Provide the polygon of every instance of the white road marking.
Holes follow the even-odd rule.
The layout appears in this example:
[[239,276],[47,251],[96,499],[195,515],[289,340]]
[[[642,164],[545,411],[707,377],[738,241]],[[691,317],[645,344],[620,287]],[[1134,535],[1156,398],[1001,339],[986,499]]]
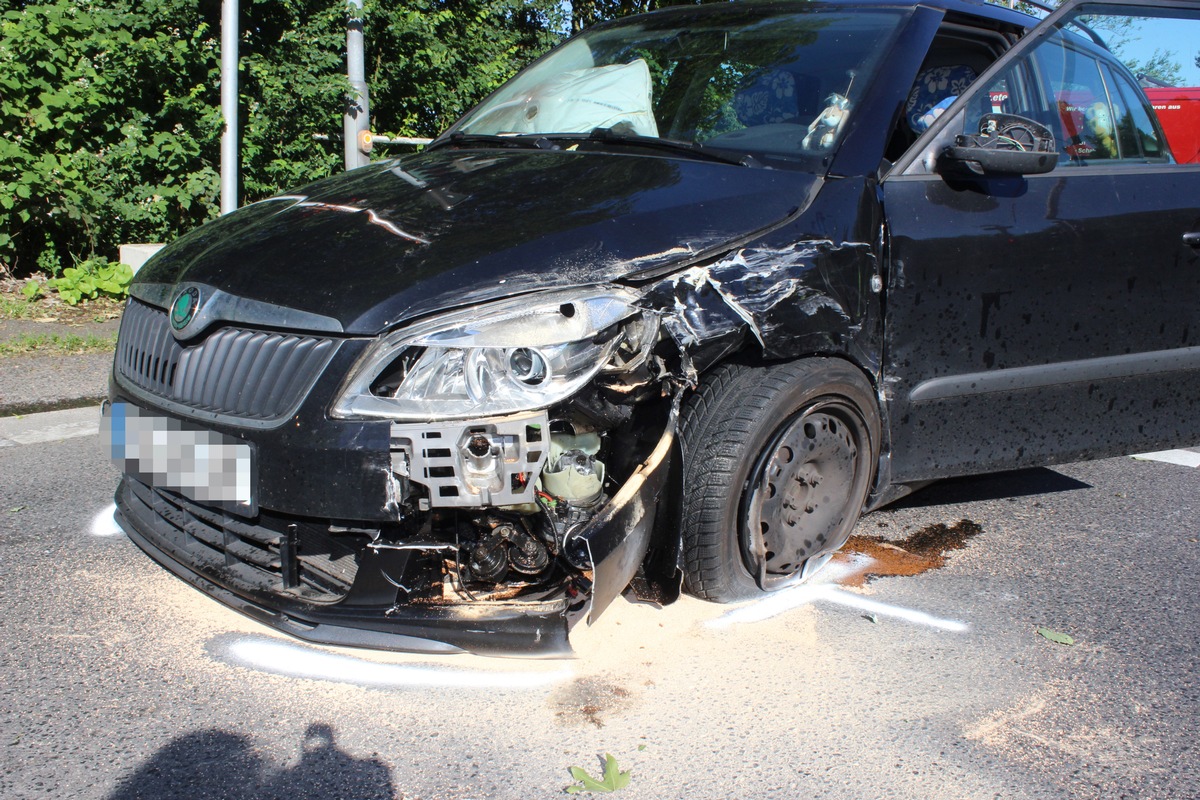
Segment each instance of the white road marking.
[[[346,655],[324,652],[306,645],[281,641],[259,636],[240,637],[222,649],[231,661],[244,666],[286,676],[390,688],[541,689],[560,682],[572,676],[574,671],[568,667],[558,666],[543,670],[514,671],[510,670],[476,670],[436,665],[382,663]],[[471,657],[455,655],[455,659]]]
[[1183,449],[1161,451],[1130,456],[1137,460],[1155,461],[1195,468],[1200,468],[1200,452]]
[[0,448],[58,441],[74,438],[97,435],[99,431],[100,414],[98,407],[80,408],[18,416],[0,417]]

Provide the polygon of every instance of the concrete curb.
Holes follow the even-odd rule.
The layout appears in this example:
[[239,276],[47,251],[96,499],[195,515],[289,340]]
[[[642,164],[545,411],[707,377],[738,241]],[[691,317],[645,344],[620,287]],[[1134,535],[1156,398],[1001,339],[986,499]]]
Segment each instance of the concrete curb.
[[89,353],[77,355],[31,355],[0,358],[0,416],[10,416],[96,405],[106,396],[113,358],[112,353]]
[[[75,354],[35,353],[0,357],[0,417],[6,417],[98,405],[106,396],[113,359],[112,351]],[[110,338],[118,331],[120,319],[109,319],[93,322],[68,322],[14,319],[0,320],[0,342],[11,342],[26,336],[69,336]]]

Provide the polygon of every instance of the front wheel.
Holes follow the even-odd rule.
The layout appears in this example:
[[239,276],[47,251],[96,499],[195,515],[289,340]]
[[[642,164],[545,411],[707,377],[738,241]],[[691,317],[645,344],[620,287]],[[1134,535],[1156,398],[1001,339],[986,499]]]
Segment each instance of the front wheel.
[[836,359],[816,358],[761,367],[725,363],[707,375],[685,405],[680,435],[684,464],[682,523],[686,589],[702,598],[723,602],[740,600],[795,583],[814,560],[844,545],[866,502],[879,452],[880,424],[876,401],[869,382],[855,366]]

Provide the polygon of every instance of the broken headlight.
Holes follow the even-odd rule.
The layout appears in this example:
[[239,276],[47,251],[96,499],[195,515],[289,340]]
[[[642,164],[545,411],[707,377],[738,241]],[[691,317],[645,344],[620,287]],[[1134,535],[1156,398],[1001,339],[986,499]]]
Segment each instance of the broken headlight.
[[599,288],[522,296],[440,316],[382,338],[366,353],[349,377],[331,411],[337,418],[378,418],[427,421],[482,416],[498,416],[547,407],[574,395],[604,368],[629,368],[641,362],[657,334],[657,318],[633,305],[638,295],[619,288]]

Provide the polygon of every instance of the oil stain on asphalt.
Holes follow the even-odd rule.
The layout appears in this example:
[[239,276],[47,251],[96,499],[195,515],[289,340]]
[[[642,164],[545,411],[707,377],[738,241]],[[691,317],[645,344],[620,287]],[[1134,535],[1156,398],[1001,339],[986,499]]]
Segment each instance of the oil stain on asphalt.
[[937,523],[922,528],[902,540],[890,540],[877,536],[852,536],[840,552],[835,555],[834,562],[842,562],[846,571],[838,581],[841,586],[860,587],[877,577],[918,575],[945,565],[948,552],[965,548],[970,539],[982,532],[981,525],[964,517],[952,525]]

